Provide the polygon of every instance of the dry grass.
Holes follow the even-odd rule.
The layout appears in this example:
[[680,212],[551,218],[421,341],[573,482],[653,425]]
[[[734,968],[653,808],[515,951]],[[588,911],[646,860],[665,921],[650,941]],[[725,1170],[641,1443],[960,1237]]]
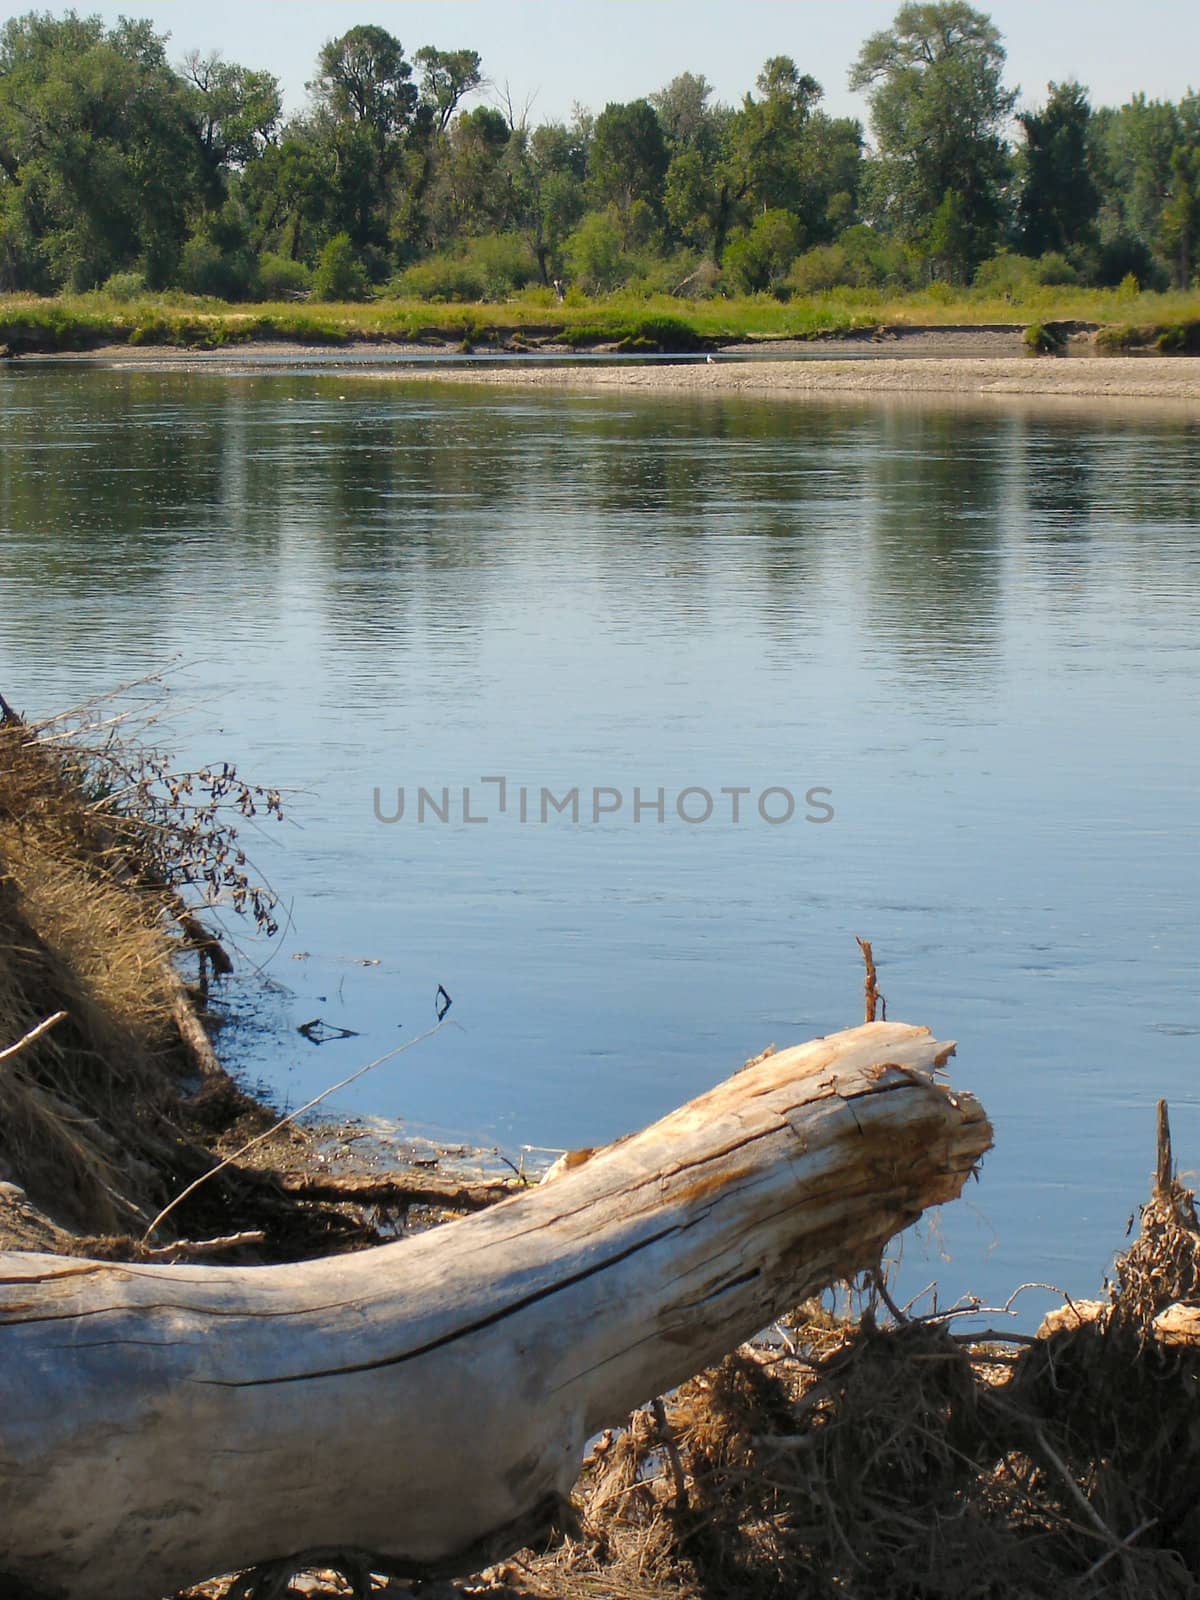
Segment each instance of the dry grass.
[[68,1014],[60,1025],[0,1067],[0,1163],[43,1209],[67,1223],[106,1232],[128,1224],[147,1188],[142,1131],[130,1119],[152,1121],[179,1059],[171,1018],[170,951],[161,898],[136,885],[121,859],[106,852],[62,758],[39,746],[29,729],[9,719],[0,725],[0,1044],[11,1045],[42,1019],[61,1009]]

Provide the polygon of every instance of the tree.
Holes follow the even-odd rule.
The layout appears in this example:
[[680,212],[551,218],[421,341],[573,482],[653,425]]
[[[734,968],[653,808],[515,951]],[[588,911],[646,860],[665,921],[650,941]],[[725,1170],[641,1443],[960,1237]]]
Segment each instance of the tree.
[[1173,152],[1170,190],[1161,215],[1159,233],[1164,252],[1171,261],[1175,287],[1182,290],[1190,287],[1200,238],[1200,148],[1191,149],[1179,144]]
[[270,72],[252,70],[223,60],[217,52],[204,57],[195,50],[184,59],[184,76],[193,91],[189,98],[195,128],[207,169],[215,176],[228,167],[244,167],[275,140],[281,113],[279,82]]
[[791,57],[779,56],[768,59],[757,79],[760,99],[747,95],[733,131],[733,157],[743,176],[745,193],[752,195],[756,208],[791,208],[796,198],[795,187],[800,165],[800,143],[812,110],[822,96],[822,86],[808,74],[801,74]]
[[479,53],[469,50],[445,52],[426,45],[415,52],[414,60],[422,72],[420,104],[429,108],[434,129],[440,134],[445,132],[461,100],[482,85],[481,63]]
[[146,22],[122,21],[108,31],[100,19],[31,13],[8,21],[0,32],[0,197],[7,269],[24,279],[10,286],[88,289],[117,271],[140,265],[152,285],[170,281],[187,231],[189,209],[205,186],[183,83],[167,65],[163,41]]
[[673,155],[696,151],[703,157],[710,158],[716,155],[723,123],[727,120],[728,112],[722,107],[715,108],[709,104],[713,89],[704,76],[685,72],[672,79],[662,90],[649,95],[649,101],[656,113],[669,148]]
[[727,274],[743,293],[752,293],[768,290],[782,281],[799,250],[801,241],[801,227],[793,213],[778,209],[765,211],[756,216],[749,231],[731,242],[725,256]]
[[1064,252],[1091,242],[1101,197],[1091,174],[1088,147],[1089,126],[1092,115],[1086,89],[1074,82],[1050,83],[1047,103],[1042,110],[1021,112],[1017,119],[1024,133],[1023,176],[1017,212],[1017,232],[1022,251],[1036,257],[1051,251]]
[[817,109],[823,90],[815,78],[801,73],[790,56],[769,58],[757,79],[758,99],[748,94],[740,110],[731,118],[726,135],[726,153],[718,169],[722,207],[717,234],[717,250],[735,215],[781,209],[794,213],[806,244],[822,243],[853,221],[861,164],[862,128],[852,119],[831,119]]
[[588,213],[564,244],[564,252],[573,276],[588,293],[595,294],[610,292],[625,282],[631,271],[631,265],[623,251],[621,231],[610,210]]
[[259,158],[248,165],[238,184],[238,192],[252,220],[252,236],[257,249],[278,252],[288,260],[299,261],[311,257],[316,237],[322,233],[333,208],[335,192],[332,149],[309,124],[291,123],[278,144],[267,147]]
[[418,104],[418,92],[400,42],[383,28],[364,24],[327,43],[319,53],[319,75],[309,86],[317,102],[313,128],[332,150],[332,199],[329,224],[334,235],[345,231],[357,253],[374,251],[380,261],[389,239],[391,218],[398,207],[405,174],[405,136],[411,128]]
[[540,281],[545,287],[550,284],[551,268],[559,272],[564,242],[586,211],[584,182],[587,162],[587,133],[577,119],[572,125],[546,124],[529,131],[523,124],[514,128],[505,150],[504,163],[512,208],[512,224],[521,232],[535,260]]
[[429,237],[436,247],[445,247],[457,238],[504,228],[511,220],[511,200],[504,156],[512,134],[505,117],[493,107],[479,106],[455,119],[439,146],[434,175],[427,197]]
[[1001,233],[1010,163],[1003,130],[1016,98],[1001,81],[1005,58],[1000,34],[988,17],[960,0],[914,1],[901,7],[891,28],[868,37],[850,74],[850,88],[867,91],[876,152],[870,194],[877,218],[904,239],[923,242],[948,193],[958,196],[956,230],[962,233],[968,266],[991,254]]
[[1180,278],[1180,244],[1189,237],[1187,192],[1193,181],[1187,168],[1200,153],[1200,96],[1190,94],[1177,104],[1150,100],[1139,94],[1121,107],[1100,109],[1092,116],[1090,150],[1103,197],[1099,221],[1101,272],[1105,282],[1120,276],[1120,268],[1135,271],[1143,283]]
[[356,123],[369,131],[378,148],[383,146],[407,129],[418,103],[418,91],[410,81],[413,71],[398,40],[386,30],[374,25],[359,25],[321,48],[318,78],[308,86],[337,121]]
[[596,121],[589,154],[588,172],[595,198],[602,204],[614,203],[623,226],[628,222],[637,202],[657,213],[661,210],[663,183],[669,161],[662,129],[653,107],[644,99],[625,104],[609,103]]

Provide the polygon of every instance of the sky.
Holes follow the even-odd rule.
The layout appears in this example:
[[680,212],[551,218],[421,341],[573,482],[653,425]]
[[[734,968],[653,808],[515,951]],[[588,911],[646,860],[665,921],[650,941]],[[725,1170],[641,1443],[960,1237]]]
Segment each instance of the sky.
[[[219,51],[229,60],[274,71],[281,81],[288,113],[301,111],[320,45],[359,23],[379,23],[398,37],[409,56],[422,45],[476,49],[494,86],[485,99],[507,86],[518,112],[528,104],[531,121],[567,120],[576,101],[598,113],[609,100],[625,101],[649,94],[683,70],[704,75],[727,104],[741,101],[767,57],[786,53],[824,86],[826,111],[868,120],[865,102],[846,88],[848,70],[866,36],[889,25],[899,0],[210,0],[201,7],[175,0],[94,4],[78,0],[74,9],[113,22],[122,14],[149,18],[159,32],[170,33],[170,56],[177,61],[189,50]],[[1200,82],[1200,4],[1195,0],[1088,0],[979,0],[1005,36],[1009,83],[1021,87],[1021,106],[1041,103],[1047,81],[1076,79],[1089,87],[1093,104],[1119,104],[1140,90],[1152,98],[1177,99]],[[0,17],[19,15],[32,6],[0,6]],[[35,8],[60,13],[67,7],[39,0]]]

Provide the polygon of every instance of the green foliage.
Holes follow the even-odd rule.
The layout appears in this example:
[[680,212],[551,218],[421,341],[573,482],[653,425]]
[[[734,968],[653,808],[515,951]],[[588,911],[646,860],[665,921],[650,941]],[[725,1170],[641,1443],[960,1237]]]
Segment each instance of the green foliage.
[[596,121],[588,158],[588,176],[594,196],[601,205],[614,205],[619,218],[625,219],[638,201],[655,213],[661,209],[663,184],[668,166],[668,155],[662,129],[653,107],[644,99],[627,104],[608,104]]
[[979,264],[972,279],[973,287],[982,294],[1017,299],[1033,279],[1034,262],[1028,257],[1002,249],[995,255]]
[[1004,192],[1011,167],[1003,129],[1016,97],[1002,82],[1005,54],[999,33],[988,17],[959,0],[922,3],[914,0],[900,8],[892,27],[868,38],[851,72],[850,87],[867,91],[878,155],[870,174],[868,210],[902,237],[926,246],[958,275],[966,274],[996,246],[1004,219]]
[[9,274],[22,258],[53,285],[86,289],[141,261],[151,282],[167,282],[177,259],[189,200],[201,187],[202,172],[183,85],[166,63],[163,40],[145,23],[124,20],[108,31],[99,19],[33,13],[9,20],[0,31],[0,168],[16,192],[6,196],[7,234],[20,248],[6,251]]
[[914,288],[926,278],[920,256],[896,239],[881,235],[871,228],[860,225],[845,231],[835,244],[815,247],[796,258],[784,283],[792,295],[808,295],[840,287],[902,290]]
[[1049,252],[1036,259],[1002,250],[978,267],[972,280],[974,289],[982,295],[1002,296],[1015,302],[1034,296],[1044,287],[1076,285],[1080,280],[1079,273],[1069,260],[1059,252]]
[[313,277],[312,285],[315,298],[321,301],[354,301],[364,299],[368,292],[367,278],[348,234],[341,233],[330,239],[321,252]]
[[1084,247],[1092,241],[1101,196],[1092,176],[1088,139],[1092,112],[1085,89],[1075,82],[1050,83],[1047,104],[1041,111],[1019,112],[1017,119],[1024,133],[1021,167],[1021,185],[1017,213],[1017,233],[1025,252],[1034,256]]
[[1078,83],[1050,84],[1044,106],[1017,115],[1017,150],[1007,143],[1015,93],[1003,84],[1005,53],[996,25],[964,0],[908,0],[889,27],[865,39],[852,71],[852,85],[867,91],[875,140],[868,160],[859,123],[823,112],[821,86],[789,55],[772,56],[739,104],[720,105],[703,75],[681,72],[651,97],[535,127],[514,106],[462,108],[486,81],[478,53],[421,46],[409,61],[399,40],[379,25],[354,26],[321,49],[308,110],[285,124],[274,74],[191,52],[177,69],[148,22],[30,13],[0,25],[0,292],[88,291],[139,272],[150,292],[177,288],[212,301],[306,294],[315,268],[324,303],[360,299],[376,287],[447,304],[502,301],[566,279],[569,294],[649,298],[678,289],[711,297],[720,272],[725,292],[793,297],[914,291],[931,280],[1042,310],[1046,290],[1119,285],[1131,274],[1152,290],[1190,286],[1200,263],[1200,95],[1094,109]]
[[512,234],[482,236],[469,240],[464,250],[430,257],[398,274],[389,285],[389,294],[434,301],[484,302],[502,300],[537,280],[537,265],[525,239]]
[[1097,347],[1109,353],[1118,353],[1131,350],[1152,348],[1161,354],[1176,355],[1200,355],[1200,315],[1189,315],[1175,321],[1143,324],[1118,324],[1100,330],[1096,339]]
[[359,25],[326,44],[320,52],[317,78],[310,87],[336,120],[361,126],[380,147],[407,127],[418,104],[418,91],[411,81],[412,69],[398,40],[384,29],[374,25]]
[[[592,301],[573,288],[562,305],[551,291],[531,286],[501,307],[390,300],[300,305],[284,303],[233,308],[212,300],[188,300],[177,293],[153,295],[122,305],[95,291],[81,297],[0,299],[0,342],[17,351],[87,349],[97,344],[127,341],[216,348],[250,339],[283,339],[312,344],[338,344],[355,338],[456,341],[469,334],[474,340],[519,339],[526,329],[545,339],[548,324],[560,327],[559,342],[585,345],[644,339],[672,349],[703,348],[706,342],[788,337],[803,338],[895,323],[987,323],[1012,319],[1010,306],[975,289],[966,294],[941,283],[913,292],[892,293],[873,287],[836,287],[785,303],[769,296],[685,299],[623,292]],[[1066,286],[1033,286],[1037,312],[1028,319],[1044,324],[1067,321],[1123,323],[1130,348],[1152,348],[1156,339],[1175,328],[1200,322],[1200,295],[1142,293],[1125,300],[1119,293]],[[1193,331],[1164,342],[1192,348]]]
[[101,292],[106,298],[124,305],[145,295],[148,287],[143,273],[131,269],[114,274],[108,278],[102,287]]
[[1184,355],[1200,355],[1200,316],[1164,327],[1157,335],[1154,341],[1155,347],[1161,354]]
[[764,212],[757,217],[750,229],[731,241],[726,250],[723,264],[727,278],[738,292],[750,294],[775,289],[781,285],[799,249],[802,234],[798,220],[789,212],[777,209]]
[[256,288],[256,262],[246,249],[225,250],[207,233],[193,236],[187,240],[181,253],[177,277],[179,283],[188,293],[229,301],[238,301],[249,297]]
[[198,140],[212,193],[221,193],[220,175],[223,169],[244,167],[262,154],[275,137],[281,116],[281,98],[277,79],[269,72],[253,70],[223,60],[215,53],[205,57],[193,50],[185,59],[184,68],[189,114]]
[[557,336],[557,341],[572,348],[583,348],[610,343],[623,353],[652,352],[690,352],[707,348],[710,342],[689,323],[682,318],[652,313],[628,316],[615,313],[603,321],[576,324]]
[[270,252],[265,252],[258,257],[256,273],[257,291],[265,300],[284,299],[306,295],[312,287],[312,273],[304,263]]
[[480,302],[484,297],[483,277],[478,265],[456,251],[428,257],[399,273],[388,285],[388,295],[399,298],[413,298],[434,302],[456,301],[466,303]]
[[470,50],[445,52],[426,45],[416,51],[414,59],[422,74],[420,92],[421,107],[428,108],[431,122],[439,133],[444,133],[462,99],[479,88],[483,82],[480,57],[477,52]]
[[634,263],[624,252],[621,232],[614,217],[608,212],[593,212],[586,215],[579,227],[565,240],[564,254],[572,275],[587,294],[603,294],[621,286],[633,275]]

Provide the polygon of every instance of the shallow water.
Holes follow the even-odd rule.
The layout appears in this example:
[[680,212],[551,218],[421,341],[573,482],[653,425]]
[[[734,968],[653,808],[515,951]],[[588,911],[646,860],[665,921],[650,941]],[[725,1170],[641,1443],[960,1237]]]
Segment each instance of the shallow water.
[[[1195,419],[1054,411],[527,393],[382,383],[346,373],[117,371],[41,363],[0,372],[0,689],[37,714],[178,658],[170,731],[187,760],[217,756],[294,792],[286,825],[247,834],[253,856],[288,904],[292,924],[277,949],[243,941],[277,989],[243,983],[227,1050],[290,1105],[431,1023],[437,984],[451,992],[456,1024],[345,1093],[338,1109],[396,1119],[436,1137],[553,1147],[597,1143],[659,1115],[757,1052],[860,1020],[859,932],[873,939],[891,1014],[961,1041],[953,1079],[978,1093],[997,1127],[980,1185],[905,1251],[902,1285],[1003,1296],[1022,1278],[1093,1292],[1151,1172],[1155,1097],[1170,1098],[1181,1160],[1200,1167],[1197,817],[1200,500]],[[293,1030],[317,1015],[360,1036],[314,1048]],[[689,788],[714,797],[709,821],[681,821],[674,801]],[[580,792],[580,823],[541,808],[541,789]],[[448,801],[449,821],[417,817],[417,785]],[[595,789],[621,792],[620,808],[591,821]]]

